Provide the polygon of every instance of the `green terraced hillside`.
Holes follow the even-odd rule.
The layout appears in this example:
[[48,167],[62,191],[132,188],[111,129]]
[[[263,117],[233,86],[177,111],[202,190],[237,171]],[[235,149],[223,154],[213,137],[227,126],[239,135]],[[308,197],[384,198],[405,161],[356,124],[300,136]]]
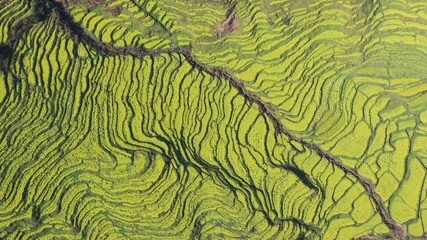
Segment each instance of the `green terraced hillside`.
[[427,239],[427,1],[422,0],[42,0],[0,0],[0,239],[365,239]]

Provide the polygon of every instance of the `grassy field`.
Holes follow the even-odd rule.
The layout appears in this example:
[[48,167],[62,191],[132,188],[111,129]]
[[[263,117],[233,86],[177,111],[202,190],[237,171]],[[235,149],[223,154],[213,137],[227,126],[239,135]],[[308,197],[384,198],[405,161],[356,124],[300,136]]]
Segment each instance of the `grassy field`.
[[338,0],[267,0],[263,1],[139,0],[47,0],[0,0],[0,239],[359,239],[388,239],[421,238],[427,234],[427,2],[420,0]]

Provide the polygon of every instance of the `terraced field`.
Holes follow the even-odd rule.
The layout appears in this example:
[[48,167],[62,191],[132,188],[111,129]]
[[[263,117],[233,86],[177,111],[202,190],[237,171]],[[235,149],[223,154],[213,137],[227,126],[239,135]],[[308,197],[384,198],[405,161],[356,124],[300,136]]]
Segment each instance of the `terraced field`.
[[423,0],[234,0],[0,0],[0,239],[400,239],[427,239],[427,2]]

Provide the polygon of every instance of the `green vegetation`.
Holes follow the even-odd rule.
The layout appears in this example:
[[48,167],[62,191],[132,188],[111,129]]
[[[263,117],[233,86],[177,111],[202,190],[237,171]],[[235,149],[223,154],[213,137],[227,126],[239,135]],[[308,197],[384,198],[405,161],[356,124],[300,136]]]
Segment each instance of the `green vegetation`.
[[427,232],[427,21],[427,4],[423,1],[288,0],[262,1],[109,0],[61,1],[0,0],[0,239],[337,239],[398,239],[423,237]]

